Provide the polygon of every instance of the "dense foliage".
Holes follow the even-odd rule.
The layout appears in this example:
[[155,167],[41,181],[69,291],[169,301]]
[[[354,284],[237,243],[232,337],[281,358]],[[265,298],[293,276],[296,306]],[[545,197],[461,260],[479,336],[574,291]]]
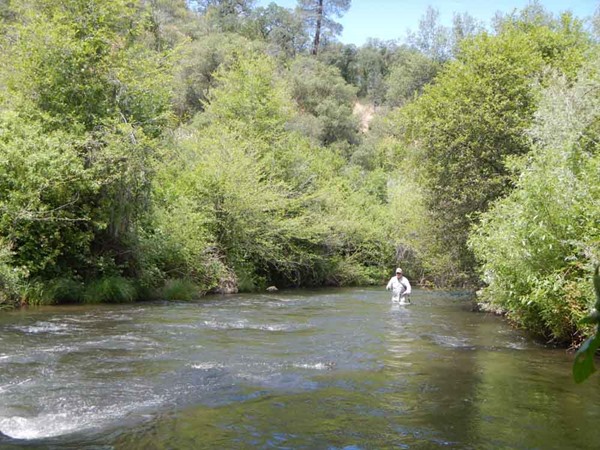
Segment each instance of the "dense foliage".
[[592,331],[581,320],[593,305],[592,270],[600,258],[599,242],[598,77],[597,37],[569,13],[555,18],[536,2],[507,16],[498,15],[489,30],[466,14],[455,14],[452,27],[441,26],[437,10],[429,8],[416,29],[403,42],[371,40],[361,47],[336,42],[341,29],[335,20],[352,6],[347,0],[301,0],[294,10],[275,5],[256,7],[254,1],[210,0],[31,0],[0,3],[0,116],[0,307],[26,303],[125,301],[155,297],[185,300],[205,293],[293,286],[383,283],[389,270],[401,264],[412,281],[428,285],[481,287],[480,301],[485,307],[508,314],[513,321],[555,342],[578,342]]
[[2,46],[3,58],[11,63],[2,67],[0,78],[2,84],[0,198],[0,235],[11,253],[8,265],[15,267],[29,287],[28,300],[47,297],[46,283],[60,278],[78,284],[83,281],[123,275],[137,277],[136,228],[148,205],[153,154],[170,119],[169,56],[153,49],[149,17],[143,9],[123,0],[93,2],[74,0],[59,3],[42,0],[15,6],[15,15],[19,20],[4,24]]
[[[264,42],[251,24],[253,13],[249,3],[201,2],[192,6],[202,13],[196,26],[183,2],[132,3],[121,0],[94,2],[71,0],[60,4],[38,0],[15,6],[2,25],[2,53],[11,64],[3,68],[0,148],[2,153],[0,234],[2,241],[0,264],[3,303],[28,302],[126,301],[154,295],[183,297],[216,289],[251,289],[274,283],[283,286],[379,282],[394,251],[388,241],[387,211],[338,151],[322,145],[355,143],[358,137],[352,111],[355,94],[334,69],[315,60],[300,59],[289,68],[281,65],[281,53],[269,56],[275,45],[290,52],[289,40],[272,40],[278,27],[290,27],[289,13],[272,8],[261,15]],[[302,66],[302,79],[295,76]]]
[[507,23],[499,34],[493,36],[483,33],[463,43],[462,50],[455,61],[450,62],[436,79],[414,103],[406,107],[405,114],[410,136],[417,144],[425,176],[426,200],[435,237],[443,254],[430,257],[453,262],[452,275],[454,283],[473,280],[472,268],[476,266],[466,244],[471,224],[476,221],[478,213],[487,209],[490,202],[510,191],[512,187],[505,163],[507,156],[527,154],[530,149],[530,142],[524,131],[530,126],[538,102],[536,89],[532,85],[539,81],[543,83],[546,70],[553,67],[570,74],[583,58],[587,42],[577,23],[567,19],[563,22],[538,26]]
[[600,155],[597,138],[600,104],[600,58],[592,56],[575,83],[570,83],[565,76],[555,76],[545,90],[530,133],[536,144],[528,154],[511,162],[515,188],[508,196],[497,201],[483,216],[471,239],[471,245],[482,262],[481,269],[487,286],[483,292],[483,299],[508,311],[510,318],[556,341],[570,341],[575,336],[586,335],[587,327],[578,322],[586,315],[593,297],[590,280],[594,265],[600,260]]

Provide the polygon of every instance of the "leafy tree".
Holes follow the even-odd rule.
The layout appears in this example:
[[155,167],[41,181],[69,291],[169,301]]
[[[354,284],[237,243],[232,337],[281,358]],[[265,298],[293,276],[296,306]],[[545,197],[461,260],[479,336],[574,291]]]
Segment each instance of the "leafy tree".
[[290,59],[295,57],[298,54],[305,51],[308,47],[309,38],[300,17],[291,10],[279,6],[274,3],[270,3],[267,7],[260,7],[253,10],[245,34],[249,34],[251,38],[257,38],[263,40],[268,43],[267,52],[272,55],[275,55]]
[[398,168],[399,163],[404,164],[407,158],[406,147],[401,141],[400,137],[395,134],[395,128],[396,124],[393,117],[397,110],[391,111],[386,114],[379,114],[375,116],[369,126],[369,132],[365,134],[359,145],[355,148],[350,159],[351,163],[361,167],[366,171],[375,171],[379,169],[383,170],[388,173],[393,174]]
[[318,54],[323,36],[336,36],[341,34],[342,26],[334,21],[331,17],[340,17],[350,9],[351,0],[298,0],[298,4],[297,8],[301,11],[310,30],[312,30],[314,36],[311,53],[314,55]]
[[448,27],[444,26],[439,23],[439,11],[433,7],[429,6],[419,22],[419,26],[416,32],[409,31],[407,37],[407,43],[413,49],[418,51],[429,59],[438,64],[443,63],[457,56],[460,50],[460,45],[463,40],[476,35],[484,31],[485,27],[478,21],[467,13],[453,13],[452,27]]
[[188,121],[198,112],[204,109],[210,90],[216,86],[217,81],[215,75],[218,69],[222,66],[228,67],[235,62],[239,55],[246,54],[254,54],[263,50],[263,46],[258,42],[250,41],[239,34],[229,33],[212,33],[205,37],[191,42],[179,48],[177,64],[174,71],[173,96],[174,111],[181,121]]
[[230,68],[224,67],[217,74],[218,86],[210,93],[205,114],[199,119],[207,123],[217,123],[228,128],[244,131],[246,133],[256,134],[262,139],[281,134],[284,130],[285,124],[290,118],[293,110],[291,105],[288,101],[286,86],[282,81],[275,78],[275,67],[272,59],[259,55],[248,55],[237,59]]
[[498,12],[493,19],[493,27],[496,32],[500,33],[508,27],[530,28],[533,27],[546,26],[553,27],[555,22],[553,15],[547,11],[539,0],[532,0],[523,8],[519,10],[515,9],[507,13]]
[[358,49],[356,57],[356,84],[359,88],[358,95],[369,99],[377,105],[382,104],[385,98],[386,92],[385,80],[388,75],[392,63],[396,57],[396,53],[397,49],[395,43],[391,41],[388,42],[371,39],[364,45]]
[[195,10],[203,14],[208,22],[209,27],[212,31],[223,32],[238,32],[243,28],[244,24],[251,13],[254,5],[254,0],[189,0],[190,6]]
[[419,22],[419,27],[416,33],[408,31],[407,41],[411,46],[435,61],[442,62],[450,58],[451,55],[450,30],[439,23],[439,10],[429,6]]
[[186,0],[142,0],[144,4],[148,5],[149,25],[149,29],[153,36],[153,39],[156,50],[173,49],[188,39],[198,39],[202,34],[202,23],[194,12],[191,11]]
[[482,265],[482,273],[487,286],[482,293],[482,301],[505,310],[514,321],[554,341],[570,343],[580,341],[589,331],[581,320],[594,303],[591,280],[594,268],[600,259],[599,232],[600,211],[598,175],[600,168],[600,154],[598,150],[598,103],[600,99],[599,60],[596,54],[574,84],[563,76],[556,76],[544,92],[531,134],[537,144],[528,155],[515,159],[512,164],[516,188],[506,197],[495,202],[483,217],[469,241]]
[[[417,159],[413,156],[414,148],[404,143],[402,131],[397,126],[402,109],[395,109],[386,113],[377,115],[370,124],[369,131],[352,154],[350,162],[361,167],[368,178],[379,179],[379,189],[373,192],[381,202],[385,203],[391,227],[388,238],[389,246],[395,253],[389,260],[394,260],[405,268],[412,278],[422,283],[428,280],[444,285],[444,272],[436,269],[443,264],[439,259],[429,259],[428,256],[435,253],[431,247],[435,242],[432,235],[432,228],[424,225],[431,220],[426,199]],[[442,274],[433,280],[429,277],[434,274]]]
[[509,192],[512,183],[504,162],[509,155],[525,154],[530,148],[524,131],[530,124],[538,102],[531,81],[543,79],[549,65],[571,74],[581,62],[588,43],[579,23],[566,16],[552,28],[545,26],[506,26],[503,32],[495,37],[485,33],[465,42],[457,61],[450,63],[419,99],[408,107],[405,113],[412,120],[410,140],[416,142],[421,152],[429,206],[435,218],[432,222],[440,243],[439,248],[446,248],[448,261],[454,261],[447,271],[454,272],[457,282],[465,276],[472,279],[473,258],[466,245],[469,228],[476,220],[477,213],[487,209],[491,201]]
[[357,139],[357,122],[352,114],[352,110],[356,96],[354,88],[346,84],[335,68],[326,65],[317,60],[305,57],[301,57],[295,60],[290,69],[291,95],[298,105],[303,114],[292,124],[302,130],[302,125],[307,123],[306,119],[317,118],[306,131],[324,144],[331,144],[337,141],[342,142],[354,143]]
[[[6,181],[2,188],[3,204],[0,234],[13,246],[15,264],[26,267],[32,278],[47,279],[58,275],[92,277],[104,274],[136,274],[135,235],[138,221],[147,211],[153,152],[163,131],[170,123],[168,77],[169,59],[145,44],[154,36],[148,26],[146,10],[125,0],[97,1],[70,0],[60,3],[44,0],[36,0],[18,6],[19,20],[9,27],[6,36],[12,45],[2,45],[3,57],[11,63],[0,69],[0,78],[6,87],[2,101],[6,129],[16,130],[3,136],[2,157],[7,163],[3,172]],[[15,222],[21,223],[19,232],[11,227]]]
[[430,58],[418,51],[404,47],[398,50],[395,57],[395,62],[389,70],[389,73],[385,80],[386,100],[387,105],[393,107],[401,106],[421,94],[425,86],[431,83],[441,68],[441,64]]
[[28,103],[48,115],[44,120],[50,122],[52,127],[72,127],[74,123],[89,131],[97,128],[98,124],[105,120],[140,124],[147,133],[157,135],[160,126],[168,120],[167,100],[170,93],[159,78],[147,76],[165,67],[164,55],[154,52],[144,46],[142,40],[147,34],[145,13],[123,0],[93,3],[80,0],[70,0],[59,6],[48,0],[38,0],[30,7],[22,10],[23,22],[15,25],[10,33],[15,42],[6,48],[6,55],[14,64],[2,73],[8,89],[19,94],[14,100]]
[[453,56],[459,55],[461,42],[468,38],[473,37],[485,30],[484,25],[467,13],[454,13],[452,28],[450,34],[451,51]]
[[[213,264],[213,275],[221,280],[236,276],[241,287],[246,289],[263,284],[270,267],[279,267],[282,273],[291,261],[280,250],[281,228],[279,224],[286,202],[287,187],[283,180],[291,166],[279,143],[285,133],[284,127],[292,112],[284,85],[273,77],[275,64],[263,56],[237,58],[230,66],[221,66],[215,75],[217,84],[208,97],[206,108],[177,143],[180,155],[162,173],[161,177],[170,188],[162,188],[165,201],[161,208],[169,212],[160,214],[159,227],[164,232],[177,233],[178,239],[190,253],[187,261],[203,261],[202,265]],[[199,274],[211,273],[206,267]],[[296,154],[288,154],[293,160]],[[180,227],[181,219],[186,226]]]
[[337,67],[339,70],[341,75],[348,84],[358,87],[359,83],[358,64],[357,62],[358,48],[353,44],[330,43],[323,48],[319,54],[319,60],[329,65]]

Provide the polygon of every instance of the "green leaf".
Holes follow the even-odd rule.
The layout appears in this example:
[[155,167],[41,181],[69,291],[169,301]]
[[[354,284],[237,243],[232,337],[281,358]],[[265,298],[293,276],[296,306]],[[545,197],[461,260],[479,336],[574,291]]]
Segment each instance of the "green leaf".
[[587,339],[576,352],[575,359],[573,366],[573,376],[576,383],[580,383],[584,381],[597,370],[594,365],[594,356],[596,351],[600,346],[600,335],[596,333],[596,335]]

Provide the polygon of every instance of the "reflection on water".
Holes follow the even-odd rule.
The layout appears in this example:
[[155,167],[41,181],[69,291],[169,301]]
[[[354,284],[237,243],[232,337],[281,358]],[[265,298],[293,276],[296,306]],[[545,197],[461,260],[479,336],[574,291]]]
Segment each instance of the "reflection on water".
[[545,348],[513,330],[496,317],[470,312],[468,299],[459,293],[415,291],[412,306],[390,304],[387,292],[380,289],[344,289],[217,297],[195,303],[167,303],[34,309],[0,315],[0,433],[0,448],[189,449],[206,448],[315,448],[338,449],[402,448],[531,449],[596,448],[600,432],[600,389],[597,377],[578,387],[570,379],[571,356],[560,350]]

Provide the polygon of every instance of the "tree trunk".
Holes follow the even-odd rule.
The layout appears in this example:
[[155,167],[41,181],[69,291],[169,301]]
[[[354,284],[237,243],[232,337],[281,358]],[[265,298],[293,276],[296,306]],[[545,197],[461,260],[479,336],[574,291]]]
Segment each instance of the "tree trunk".
[[317,55],[319,47],[320,41],[320,37],[321,29],[323,14],[323,0],[318,0],[318,4],[316,14],[316,21],[315,34],[313,44],[312,54]]

